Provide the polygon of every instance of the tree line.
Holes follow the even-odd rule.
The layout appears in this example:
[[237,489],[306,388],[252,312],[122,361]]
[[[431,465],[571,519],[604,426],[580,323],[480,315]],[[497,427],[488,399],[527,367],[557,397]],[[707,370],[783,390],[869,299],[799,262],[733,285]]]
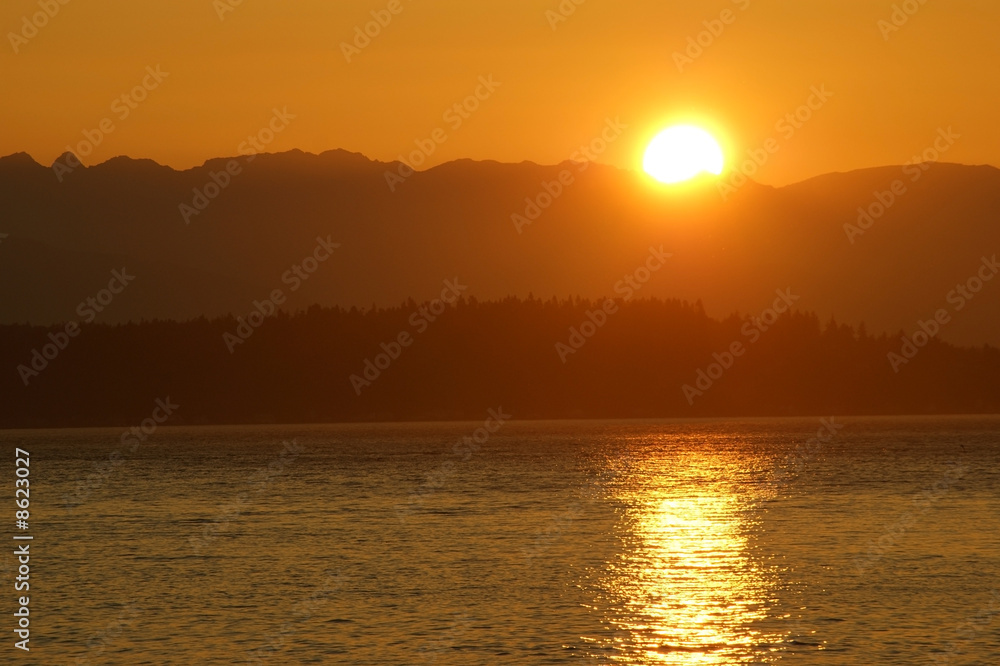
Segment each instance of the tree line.
[[900,352],[902,333],[871,335],[863,328],[820,319],[813,313],[791,310],[769,325],[737,313],[721,320],[707,316],[700,303],[652,299],[623,300],[541,299],[530,297],[483,301],[465,296],[444,307],[409,301],[394,307],[365,309],[316,306],[292,313],[281,310],[254,320],[253,334],[237,346],[225,343],[247,320],[230,318],[81,325],[71,337],[64,326],[0,325],[1,428],[127,426],[142,422],[161,398],[178,405],[167,425],[204,424],[476,419],[488,408],[500,405],[517,419],[974,413],[1000,412],[1000,350],[990,346],[963,349],[932,338],[902,367],[891,364],[889,355]]

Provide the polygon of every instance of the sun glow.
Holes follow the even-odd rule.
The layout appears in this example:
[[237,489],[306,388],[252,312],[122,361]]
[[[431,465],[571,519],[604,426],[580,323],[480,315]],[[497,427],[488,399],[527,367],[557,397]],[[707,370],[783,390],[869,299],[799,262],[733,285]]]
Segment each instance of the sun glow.
[[702,173],[718,175],[722,173],[724,165],[724,157],[721,147],[712,135],[703,129],[690,125],[677,125],[662,131],[650,142],[644,154],[643,163],[644,171],[659,182],[670,184],[689,180]]

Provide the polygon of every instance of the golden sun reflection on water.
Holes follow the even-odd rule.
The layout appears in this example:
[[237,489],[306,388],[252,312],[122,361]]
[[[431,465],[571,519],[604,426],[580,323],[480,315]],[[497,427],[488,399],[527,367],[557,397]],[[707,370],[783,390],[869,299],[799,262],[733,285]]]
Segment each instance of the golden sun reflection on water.
[[607,596],[597,603],[614,638],[610,641],[595,641],[595,650],[615,662],[639,664],[702,664],[767,663],[777,655],[771,652],[782,637],[762,633],[753,626],[766,618],[774,584],[763,567],[750,553],[749,542],[754,513],[748,510],[754,497],[736,492],[739,479],[747,477],[747,463],[734,450],[715,452],[675,452],[634,461],[614,486],[614,500],[620,503],[623,547],[619,560],[609,566],[602,586]]

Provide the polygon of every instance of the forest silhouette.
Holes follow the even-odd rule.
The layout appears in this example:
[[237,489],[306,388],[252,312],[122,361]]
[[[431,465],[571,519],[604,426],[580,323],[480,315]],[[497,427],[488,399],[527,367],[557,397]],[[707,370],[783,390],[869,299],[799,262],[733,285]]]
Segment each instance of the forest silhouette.
[[[792,310],[761,330],[761,322],[735,314],[719,321],[706,315],[700,303],[653,299],[619,300],[508,298],[488,302],[463,296],[437,316],[413,300],[391,308],[312,307],[292,313],[278,311],[268,317],[209,319],[83,325],[75,336],[62,339],[63,326],[0,325],[0,355],[7,370],[2,381],[5,404],[0,420],[2,428],[37,427],[128,426],[140,423],[162,398],[178,405],[167,425],[471,419],[498,405],[518,419],[980,413],[1000,412],[1000,350],[989,345],[963,349],[933,338],[894,369],[888,355],[901,353],[902,333],[875,335],[831,320],[823,324],[815,314]],[[739,342],[742,354],[726,356]],[[57,338],[65,347],[52,356]]]

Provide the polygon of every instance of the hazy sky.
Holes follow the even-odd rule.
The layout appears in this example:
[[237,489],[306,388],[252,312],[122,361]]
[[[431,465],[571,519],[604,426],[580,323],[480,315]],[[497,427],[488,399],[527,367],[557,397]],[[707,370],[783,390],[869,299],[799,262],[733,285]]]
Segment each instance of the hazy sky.
[[[783,184],[826,172],[905,162],[933,144],[939,127],[962,135],[942,160],[1000,165],[1000,130],[997,126],[1000,2],[989,0],[907,0],[891,31],[894,3],[887,0],[582,0],[459,1],[455,0],[214,0],[4,0],[0,5],[0,25],[5,35],[0,51],[0,155],[24,150],[46,164],[101,126],[114,128],[83,162],[91,165],[122,153],[187,168],[215,156],[236,154],[241,143],[271,123],[276,108],[294,116],[266,147],[269,152],[298,148],[315,153],[339,147],[387,161],[417,149],[414,140],[446,136],[427,164],[462,158],[557,163],[600,135],[609,117],[629,126],[597,159],[636,169],[645,143],[661,128],[674,121],[698,121],[722,138],[730,158],[761,147],[772,136],[779,145],[755,177],[769,184]],[[354,44],[356,28],[373,21],[372,11],[389,21],[365,47],[345,56],[342,43]],[[833,93],[797,126],[776,124],[809,100],[813,86]],[[478,90],[483,99],[467,118],[445,112]],[[53,17],[37,16],[38,30],[23,24],[47,5]],[[144,82],[151,90],[136,91],[141,100],[119,98]],[[677,59],[700,34],[703,47]],[[490,92],[478,82],[481,75],[501,84]],[[158,68],[168,76],[159,80],[147,72]]]

